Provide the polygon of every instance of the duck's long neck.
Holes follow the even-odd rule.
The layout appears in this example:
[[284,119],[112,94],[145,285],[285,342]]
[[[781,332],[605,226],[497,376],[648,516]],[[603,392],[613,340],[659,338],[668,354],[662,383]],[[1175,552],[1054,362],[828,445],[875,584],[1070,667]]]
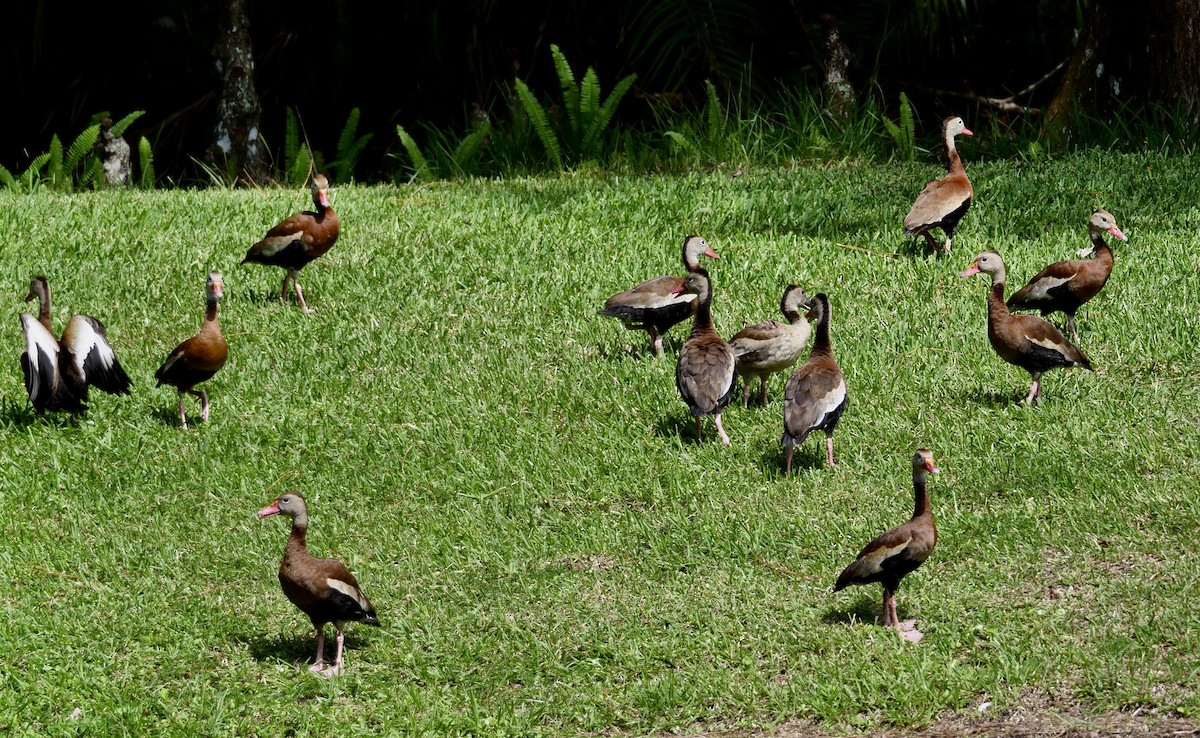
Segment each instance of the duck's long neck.
[[713,332],[712,322],[711,307],[712,296],[710,290],[704,294],[697,296],[697,305],[692,330],[690,336],[696,336],[702,334]]
[[1092,231],[1090,234],[1094,249],[1092,258],[1104,260],[1111,262],[1113,258],[1113,254],[1109,246],[1103,237],[1102,232]]
[[956,148],[954,136],[948,135],[946,138],[946,146],[948,158],[948,173],[953,174],[961,174],[965,175],[965,169],[960,156]]
[[38,287],[34,290],[39,302],[39,307],[38,320],[45,328],[49,332],[53,334],[53,329],[51,319],[50,288],[47,283],[39,283]]
[[293,521],[290,535],[285,548],[285,555],[299,555],[303,556],[308,555],[306,540],[307,524],[307,516],[297,516]]
[[924,468],[914,469],[913,476],[914,500],[914,508],[913,519],[924,515],[928,515],[932,512],[927,491],[926,481],[927,473]]
[[832,357],[833,351],[830,338],[829,327],[830,319],[828,307],[823,305],[815,329],[815,336],[811,351],[811,355],[818,356],[822,355]]
[[1002,271],[992,275],[992,284],[987,299],[989,318],[993,320],[1009,315],[1009,311],[1005,303],[1004,292],[1005,294],[1005,273]]
[[211,296],[207,299],[205,317],[201,330],[203,332],[214,332],[219,333],[220,331],[218,316],[218,302],[217,298]]

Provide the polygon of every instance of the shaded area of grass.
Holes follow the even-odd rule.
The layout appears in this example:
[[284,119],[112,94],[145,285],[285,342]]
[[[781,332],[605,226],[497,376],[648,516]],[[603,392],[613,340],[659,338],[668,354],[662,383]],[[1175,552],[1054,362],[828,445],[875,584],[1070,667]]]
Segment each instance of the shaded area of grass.
[[[741,726],[808,718],[830,728],[922,724],[989,699],[1001,710],[1035,687],[1064,692],[1095,710],[1143,707],[1197,714],[1198,620],[1197,370],[1200,209],[1192,162],[1158,155],[1094,152],[1048,164],[967,163],[978,194],[948,261],[929,258],[898,234],[903,213],[936,164],[748,170],[743,176],[571,177],[399,188],[342,188],[334,197],[345,228],[338,246],[300,275],[314,316],[276,301],[282,271],[237,264],[264,228],[306,202],[302,191],[0,195],[0,284],[8,285],[14,314],[0,345],[0,470],[1,728],[32,733],[146,732],[327,735],[399,731],[501,735],[666,730],[714,721]],[[818,440],[797,449],[798,474],[781,477],[780,377],[770,385],[771,405],[725,413],[733,448],[691,442],[690,419],[673,386],[674,356],[685,331],[668,335],[666,360],[647,359],[644,336],[593,315],[607,295],[652,275],[678,271],[678,243],[698,231],[716,246],[714,320],[723,334],[776,313],[780,288],[793,281],[833,299],[833,339],[852,397],[834,444],[841,466],[823,469]],[[1020,407],[1028,376],[994,357],[984,334],[984,284],[957,275],[983,247],[1003,252],[1013,284],[1086,244],[1086,216],[1104,204],[1129,236],[1107,289],[1078,315],[1082,343],[1098,370],[1047,374],[1042,407]],[[49,276],[59,327],[73,311],[100,317],[136,385],[132,398],[95,397],[85,420],[33,420],[23,406],[16,311],[33,272]],[[384,629],[350,628],[347,676],[325,681],[303,671],[314,647],[307,621],[285,601],[274,578],[286,527],[252,515],[282,488],[304,489],[311,506],[313,552],[345,558],[378,608]],[[918,617],[927,639],[914,648],[870,625],[878,612],[878,588],[829,594],[834,576],[866,540],[909,514],[908,460],[916,444],[930,445],[944,471],[930,486],[942,539],[932,558],[899,592],[901,617]],[[232,356],[208,387],[214,416],[188,433],[176,427],[174,391],[153,388],[152,370],[202,320],[204,275],[216,267],[227,277],[222,319]]]

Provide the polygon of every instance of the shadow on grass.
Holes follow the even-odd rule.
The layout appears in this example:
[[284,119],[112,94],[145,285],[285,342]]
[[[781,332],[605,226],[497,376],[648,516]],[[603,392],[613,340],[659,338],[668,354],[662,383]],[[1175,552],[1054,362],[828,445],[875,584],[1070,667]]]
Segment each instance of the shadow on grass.
[[[316,641],[315,630],[308,628],[304,632],[285,636],[257,633],[237,637],[235,640],[245,646],[248,652],[256,661],[265,662],[281,661],[294,663],[306,668],[312,664],[316,653]],[[371,628],[359,628],[347,627],[344,645],[344,657],[361,648],[367,648],[371,642]],[[336,654],[336,632],[331,625],[327,625],[324,657],[331,662]]]
[[[660,418],[655,427],[656,435],[666,438],[676,437],[684,444],[696,444],[694,419],[690,414],[682,416],[676,412],[672,412]],[[711,420],[706,418],[702,424],[702,438],[701,443],[715,442],[719,445],[720,441],[715,428]]]
[[791,474],[785,474],[787,447],[776,438],[776,442],[763,448],[759,458],[759,468],[768,476],[777,476],[784,479],[791,477],[800,477],[803,472],[819,472],[827,467],[822,434],[819,441],[814,443],[811,437],[801,444],[795,446],[792,459]]
[[977,390],[959,392],[959,397],[966,403],[985,405],[994,408],[1003,408],[1013,406],[1022,406],[1026,395],[1023,393],[1003,392],[992,390]]
[[879,601],[871,597],[864,590],[853,602],[848,608],[829,608],[821,617],[822,622],[826,624],[865,625],[876,625],[879,620]]
[[[50,412],[40,415],[36,413],[28,402],[17,402],[6,398],[0,406],[0,426],[30,426],[39,422],[55,427],[62,428],[75,427],[78,423],[78,417],[65,412]],[[86,416],[86,412],[82,415]]]
[[681,337],[674,340],[671,336],[664,336],[664,354],[660,357],[655,355],[652,350],[648,339],[639,343],[635,342],[631,345],[623,345],[616,347],[607,345],[598,347],[598,356],[607,361],[626,361],[630,360],[643,361],[669,361],[673,365],[676,360],[679,349],[686,338]]
[[240,289],[229,293],[225,299],[240,303],[247,303],[255,306],[276,305],[284,306],[290,303],[298,307],[298,303],[294,295],[294,290],[288,293],[289,300],[281,300],[279,288],[269,288],[262,291],[251,289]]

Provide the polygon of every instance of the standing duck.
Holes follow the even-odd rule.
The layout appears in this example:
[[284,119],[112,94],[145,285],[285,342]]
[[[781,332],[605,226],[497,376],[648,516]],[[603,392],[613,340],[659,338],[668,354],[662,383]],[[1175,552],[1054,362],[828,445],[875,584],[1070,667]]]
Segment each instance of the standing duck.
[[836,426],[848,403],[848,394],[844,376],[834,356],[829,335],[830,306],[827,294],[819,293],[811,300],[807,318],[816,324],[816,334],[808,361],[793,372],[786,385],[783,410],[784,430],[781,441],[786,447],[785,474],[789,474],[795,445],[800,444],[815,430],[823,430],[826,435],[827,464],[835,466],[832,436]]
[[1127,240],[1112,215],[1105,210],[1097,209],[1087,223],[1093,246],[1080,252],[1081,257],[1094,253],[1092,258],[1060,261],[1045,267],[1007,301],[1007,308],[1018,310],[1040,310],[1043,317],[1057,311],[1066,312],[1068,330],[1073,340],[1078,340],[1074,319],[1078,309],[1097,294],[1103,288],[1113,269],[1113,252],[1102,236],[1106,232],[1123,241]]
[[767,379],[773,373],[791,367],[801,356],[810,336],[811,328],[799,311],[800,307],[807,306],[808,298],[801,286],[789,285],[783,293],[780,308],[788,323],[771,320],[760,322],[742,329],[729,340],[737,361],[736,369],[743,382],[743,406],[749,407],[752,380],[756,375],[760,381],[760,404],[767,404]]
[[982,272],[992,275],[992,285],[987,297],[988,315],[988,337],[993,348],[1003,360],[1027,370],[1032,378],[1032,384],[1025,402],[1031,405],[1040,393],[1040,376],[1051,368],[1080,366],[1092,370],[1089,359],[1081,350],[1069,342],[1052,324],[1037,316],[1011,314],[1005,304],[1004,295],[1006,277],[1004,264],[999,253],[989,250],[979,254],[970,267],[960,275],[965,278]]
[[287,271],[282,283],[281,300],[286,300],[289,279],[304,313],[314,312],[306,304],[298,278],[299,270],[328,251],[335,243],[339,234],[339,218],[330,203],[328,179],[319,173],[312,178],[312,194],[315,211],[305,211],[292,215],[267,232],[263,239],[253,245],[248,251],[242,263],[253,262],[282,267]]
[[25,301],[39,300],[39,310],[37,318],[27,313],[20,314],[20,319],[26,342],[26,351],[22,353],[20,360],[30,401],[37,413],[61,410],[76,414],[85,412],[89,386],[94,386],[109,394],[130,394],[131,382],[107,340],[105,326],[94,317],[86,315],[72,315],[59,340],[54,339],[51,318],[50,289],[45,276],[37,276],[32,279]]
[[179,389],[179,414],[182,426],[186,431],[185,394],[191,394],[201,399],[202,419],[207,421],[209,417],[209,403],[206,391],[193,389],[196,385],[210,379],[225,363],[228,356],[228,345],[221,332],[218,317],[218,301],[223,295],[223,281],[221,273],[214,270],[208,275],[206,288],[207,296],[205,319],[199,331],[192,337],[179,344],[168,356],[164,363],[156,372],[157,386],[170,385]]
[[680,350],[676,371],[676,382],[679,393],[694,417],[697,443],[702,440],[701,425],[703,416],[712,416],[722,443],[730,447],[731,442],[722,425],[721,412],[735,395],[735,357],[732,348],[713,328],[711,316],[712,282],[707,270],[697,269],[686,276],[678,291],[686,290],[696,296],[696,311],[691,334]]
[[895,599],[895,593],[904,577],[919,567],[929,556],[936,545],[937,533],[926,488],[927,473],[939,473],[930,450],[921,447],[912,458],[912,473],[915,503],[913,515],[909,521],[880,535],[865,546],[858,555],[855,561],[845,568],[838,577],[833,591],[837,592],[851,585],[878,582],[883,585],[883,627],[894,627],[903,638],[915,643],[922,639],[922,633],[915,628],[915,620],[899,621]]
[[[327,676],[340,674],[343,664],[344,627],[346,622],[357,621],[378,627],[380,623],[373,606],[362,592],[358,582],[342,561],[330,558],[316,558],[309,554],[306,542],[308,522],[305,500],[299,492],[289,491],[280,495],[268,506],[257,512],[259,519],[283,513],[292,518],[292,526],[278,575],[285,596],[311,620],[317,634],[317,650],[314,663],[308,670]],[[336,655],[332,665],[324,660],[324,625],[332,621],[336,630]]]
[[[904,234],[908,236],[922,235],[936,252],[946,255],[950,252],[953,235],[958,223],[970,207],[973,197],[973,189],[955,145],[955,135],[973,135],[959,116],[949,116],[943,122],[943,137],[948,159],[948,172],[943,178],[930,181],[919,194],[904,221]],[[940,245],[928,231],[936,227],[942,229],[946,236],[945,243]]]
[[[613,295],[607,299],[599,315],[619,318],[628,330],[644,330],[649,334],[653,355],[660,356],[663,352],[663,334],[670,328],[694,314],[696,305],[696,295],[681,291],[685,278],[673,276],[660,276],[640,283],[630,289]],[[699,257],[703,255],[713,258],[720,258],[703,237],[693,235],[686,238],[682,246],[683,263],[689,273],[700,269]]]

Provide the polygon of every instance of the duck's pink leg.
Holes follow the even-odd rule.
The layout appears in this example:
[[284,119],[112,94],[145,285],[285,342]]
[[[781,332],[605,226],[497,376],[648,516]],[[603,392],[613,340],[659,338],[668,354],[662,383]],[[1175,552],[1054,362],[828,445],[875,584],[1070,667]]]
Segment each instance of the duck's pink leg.
[[327,664],[323,657],[323,650],[325,641],[324,630],[323,626],[317,629],[317,650],[314,662],[308,669],[312,672],[321,672]]
[[720,414],[719,413],[713,416],[717,430],[722,442],[726,447],[731,446],[731,441],[723,428]]
[[181,390],[179,392],[179,403],[178,410],[182,428],[186,430],[188,428],[186,419],[185,408],[185,399],[186,395],[185,391]]
[[829,466],[835,466],[836,464],[834,460],[832,435],[827,435],[826,439],[827,453],[827,461]]
[[334,676],[341,673],[343,662],[343,655],[344,635],[343,631],[339,628],[336,635],[336,653],[334,663],[320,672],[325,676]]

